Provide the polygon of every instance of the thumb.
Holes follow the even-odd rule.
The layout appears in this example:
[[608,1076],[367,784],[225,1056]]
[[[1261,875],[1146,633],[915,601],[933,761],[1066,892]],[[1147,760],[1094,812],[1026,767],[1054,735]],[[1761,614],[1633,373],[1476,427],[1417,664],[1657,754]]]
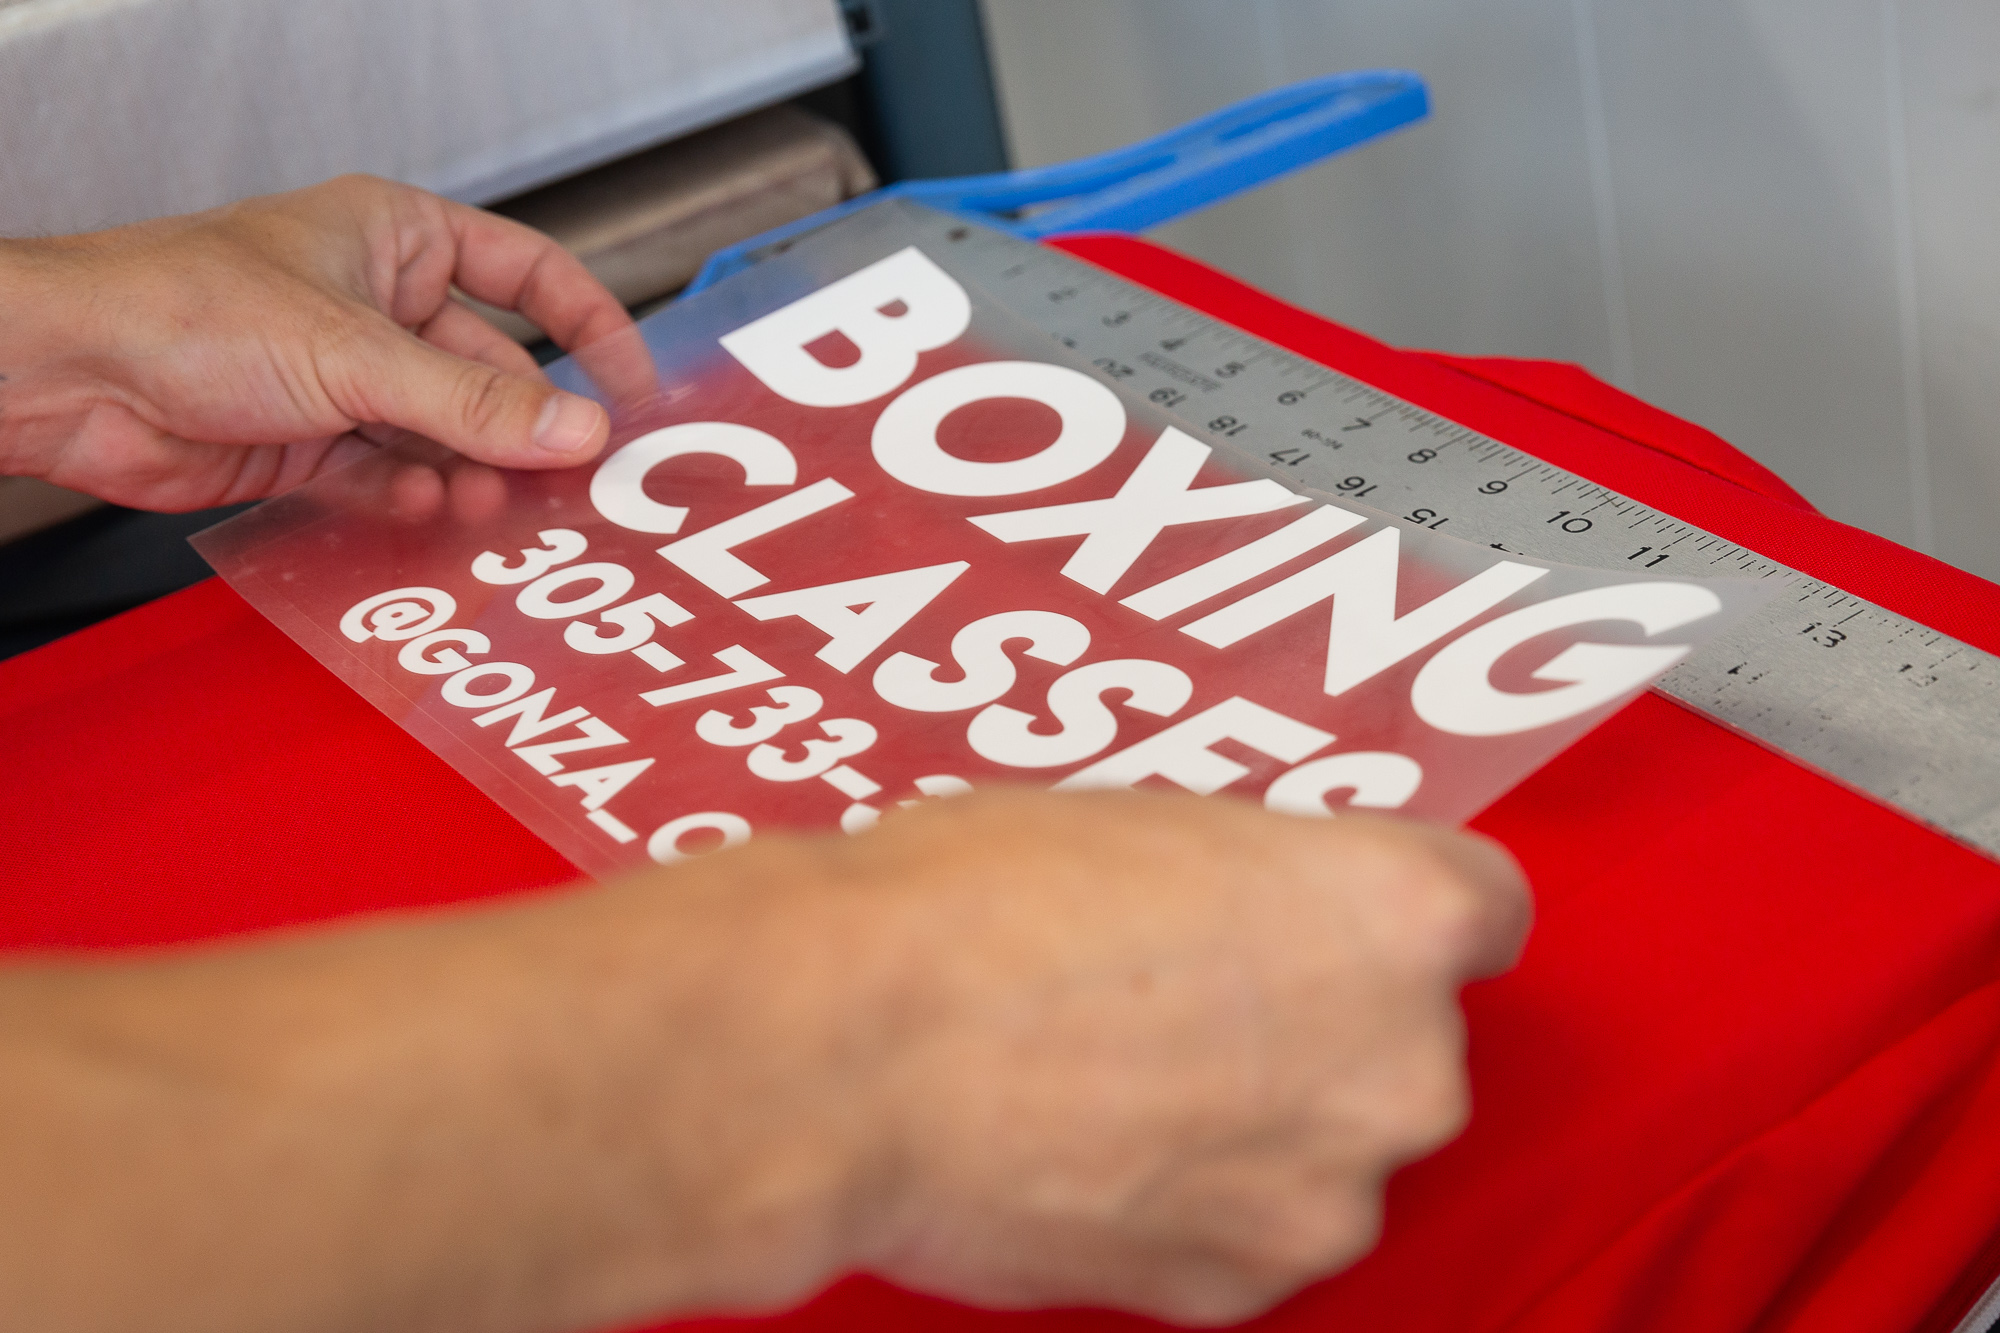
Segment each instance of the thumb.
[[557,390],[545,381],[511,373],[451,354],[397,329],[395,336],[381,340],[353,403],[340,403],[341,411],[365,424],[384,424],[417,433],[481,462],[512,468],[556,468],[580,463],[598,454],[609,436],[610,424],[604,408],[589,399]]

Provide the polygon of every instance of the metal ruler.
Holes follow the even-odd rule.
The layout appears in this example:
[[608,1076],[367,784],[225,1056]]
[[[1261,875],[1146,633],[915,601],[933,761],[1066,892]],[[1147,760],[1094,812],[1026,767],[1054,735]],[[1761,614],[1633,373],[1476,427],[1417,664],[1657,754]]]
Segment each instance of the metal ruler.
[[1444,418],[1040,245],[927,211],[941,255],[998,301],[1088,358],[1107,376],[1181,418],[1211,444],[1259,469],[1467,540],[1555,562],[1686,576],[1723,575],[1780,581],[1784,591],[1737,628],[1672,670],[1656,688],[1667,697],[1991,855],[2000,856],[2000,659]]

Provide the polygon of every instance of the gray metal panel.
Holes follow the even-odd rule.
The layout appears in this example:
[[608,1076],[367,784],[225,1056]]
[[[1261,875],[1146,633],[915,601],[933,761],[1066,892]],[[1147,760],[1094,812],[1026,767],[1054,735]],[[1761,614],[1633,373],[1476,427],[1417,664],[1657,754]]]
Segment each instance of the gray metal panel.
[[1008,165],[981,16],[975,0],[865,0],[872,40],[867,49],[864,81],[868,91],[878,165],[889,180],[969,175],[1007,170]]
[[840,77],[856,68],[836,0],[566,0],[354,0],[312,5],[290,0],[19,0],[0,6],[0,234],[62,233],[190,210],[356,170],[391,176],[474,202],[489,201]]

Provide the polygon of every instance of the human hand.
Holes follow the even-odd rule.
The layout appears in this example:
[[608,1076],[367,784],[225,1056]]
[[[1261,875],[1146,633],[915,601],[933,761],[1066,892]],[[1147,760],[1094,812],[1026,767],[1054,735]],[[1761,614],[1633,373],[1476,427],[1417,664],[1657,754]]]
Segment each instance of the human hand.
[[1508,857],[1481,839],[1360,815],[1311,822],[1217,797],[1013,791],[931,802],[859,836],[773,837],[611,886],[125,960],[45,958],[0,973],[0,1305],[38,1331],[485,1328],[504,1333],[625,1326],[648,1318],[777,1309],[856,1269],[979,1304],[1112,1306],[1199,1324],[1243,1318],[1354,1259],[1372,1242],[1385,1175],[1454,1134],[1466,1115],[1458,986],[1511,963],[1527,926],[1528,902]]
[[[607,415],[595,402],[554,390],[525,351],[452,298],[452,288],[527,316],[567,350],[630,335],[631,321],[609,292],[555,242],[517,223],[392,182],[354,175],[299,191],[85,236],[0,243],[0,471],[35,476],[127,506],[181,511],[264,498],[411,433],[486,464],[525,468],[561,467],[594,457],[609,436]],[[642,359],[624,368],[626,393],[651,363]],[[454,490],[483,488],[476,470]]]
[[1316,822],[1276,816],[1234,801],[1123,793],[1060,799],[1021,792],[934,803],[834,849],[834,879],[894,924],[884,945],[844,942],[859,976],[867,959],[893,979],[884,1011],[842,1019],[883,1036],[879,1086],[868,1106],[888,1184],[857,1257],[864,1266],[912,1286],[991,1306],[1106,1304],[1197,1324],[1239,1320],[1355,1259],[1374,1243],[1385,1176],[1457,1134],[1466,1113],[1458,987],[1512,965],[1526,933],[1530,906],[1511,858],[1483,839],[1362,815]]

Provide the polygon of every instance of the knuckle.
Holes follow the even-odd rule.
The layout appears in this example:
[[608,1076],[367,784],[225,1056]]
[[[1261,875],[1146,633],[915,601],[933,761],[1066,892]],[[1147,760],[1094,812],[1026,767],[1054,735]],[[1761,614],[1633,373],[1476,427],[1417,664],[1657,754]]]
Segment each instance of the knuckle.
[[1324,1276],[1371,1249],[1380,1232],[1380,1210],[1372,1190],[1343,1189],[1289,1201],[1273,1213],[1261,1243],[1256,1270],[1270,1281],[1294,1287]]
[[1224,1278],[1211,1276],[1202,1281],[1177,1283],[1173,1289],[1134,1303],[1136,1311],[1178,1326],[1197,1328],[1229,1327],[1245,1322],[1265,1312],[1293,1291],[1293,1284],[1276,1284],[1237,1277]]
[[365,364],[388,349],[380,346],[382,330],[378,322],[347,306],[331,301],[297,302],[296,312],[316,352],[337,365]]
[[374,397],[367,389],[393,375],[404,349],[386,337],[378,321],[333,301],[296,302],[294,314],[306,345],[311,349],[310,360],[315,379],[338,401],[357,404],[356,419],[381,415],[358,405],[371,404]]
[[1486,948],[1493,926],[1493,915],[1485,895],[1479,888],[1456,873],[1449,865],[1434,861],[1425,885],[1427,892],[1426,914],[1429,933],[1441,957],[1451,966],[1479,954]]
[[1427,1154],[1462,1132],[1471,1117],[1471,1098],[1463,1060],[1462,1028],[1453,1006],[1429,1005],[1436,1017],[1405,1018],[1383,1034],[1374,1056],[1341,1072],[1316,1093],[1310,1113],[1323,1160],[1372,1178],[1404,1162]]
[[361,172],[342,173],[326,183],[326,188],[345,195],[362,196],[394,192],[405,187],[375,175]]
[[1411,961],[1456,981],[1503,965],[1517,955],[1525,937],[1531,911],[1524,887],[1515,879],[1469,871],[1459,847],[1433,843],[1405,849],[1398,881],[1399,903],[1415,952]]
[[1295,1162],[1278,1174],[1268,1174],[1255,1190],[1236,1189],[1211,1199],[1201,1218],[1190,1221],[1200,1242],[1189,1270],[1207,1275],[1195,1290],[1213,1299],[1232,1292],[1239,1301],[1255,1301],[1250,1313],[1349,1264],[1373,1247],[1381,1230],[1380,1173],[1350,1161],[1348,1147],[1340,1149],[1340,1164]]
[[1448,1055],[1440,1052],[1421,1062],[1415,1076],[1404,1121],[1410,1149],[1425,1151],[1453,1138],[1465,1128],[1471,1113],[1470,1092],[1461,1063],[1455,1051]]
[[513,384],[497,370],[469,363],[461,372],[455,387],[454,399],[457,417],[472,434],[482,435],[505,423],[514,409],[516,397]]
[[1458,1043],[1439,1034],[1417,1043],[1390,1077],[1389,1085],[1378,1091],[1371,1118],[1374,1139],[1385,1157],[1398,1161],[1426,1153],[1455,1137],[1468,1123],[1471,1111],[1470,1094]]

